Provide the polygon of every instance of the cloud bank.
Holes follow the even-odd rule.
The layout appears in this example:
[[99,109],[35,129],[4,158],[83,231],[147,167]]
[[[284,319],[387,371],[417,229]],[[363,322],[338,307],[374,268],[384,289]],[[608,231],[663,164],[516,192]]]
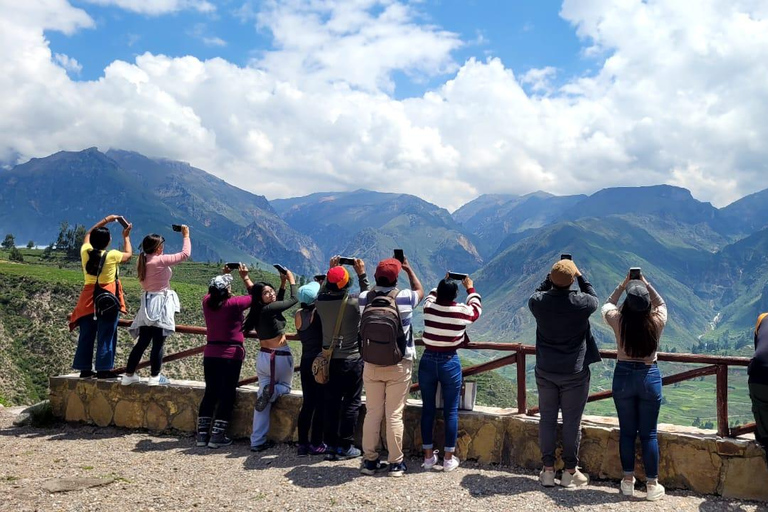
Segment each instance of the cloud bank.
[[[363,188],[413,193],[451,210],[482,193],[525,193],[540,189],[560,194],[590,192],[605,187],[668,183],[690,188],[696,197],[720,205],[768,186],[764,179],[768,157],[768,4],[761,1],[702,0],[693,11],[686,0],[564,1],[560,14],[584,41],[583,53],[598,64],[594,73],[553,83],[557,69],[511,70],[499,59],[454,60],[453,52],[466,44],[458,35],[425,22],[418,6],[394,0],[310,0],[266,1],[240,8],[256,29],[272,35],[273,47],[242,67],[221,59],[175,58],[146,52],[131,62],[113,61],[97,81],[76,81],[77,56],[56,55],[43,34],[49,30],[72,34],[95,26],[90,14],[64,0],[0,1],[0,160],[15,163],[63,149],[76,150],[91,146],[122,148],[187,161],[236,185],[274,199],[319,191]],[[184,8],[213,10],[209,2],[93,0],[154,16]],[[393,74],[401,72],[415,79],[443,77],[443,84],[417,98],[395,99]]]

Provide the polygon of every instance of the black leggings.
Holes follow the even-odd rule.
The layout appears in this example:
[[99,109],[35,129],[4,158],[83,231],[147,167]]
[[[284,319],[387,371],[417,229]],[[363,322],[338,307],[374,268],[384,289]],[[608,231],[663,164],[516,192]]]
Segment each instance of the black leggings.
[[[319,446],[323,441],[324,415],[323,405],[324,401],[324,387],[316,382],[311,369],[314,357],[302,357],[300,365],[300,373],[303,397],[302,406],[298,418],[298,436],[299,444],[306,444],[310,443],[315,446]],[[311,430],[311,440],[310,437],[310,428]]]
[[212,357],[204,357],[203,363],[204,367],[204,377],[206,385],[204,395],[199,408],[199,417],[213,417],[217,402],[216,420],[230,421],[236,396],[237,384],[239,380],[242,363],[241,360]]
[[150,355],[151,371],[151,375],[155,376],[159,375],[161,368],[164,350],[164,343],[166,338],[163,334],[163,329],[159,327],[149,326],[142,326],[139,330],[139,337],[130,354],[128,360],[126,367],[126,373],[130,374],[134,373],[147,347],[152,343],[152,347]]

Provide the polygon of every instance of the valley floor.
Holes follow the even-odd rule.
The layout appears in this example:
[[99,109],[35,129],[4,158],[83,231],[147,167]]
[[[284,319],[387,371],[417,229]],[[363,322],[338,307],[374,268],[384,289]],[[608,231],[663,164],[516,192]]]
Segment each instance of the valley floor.
[[[642,492],[630,503],[620,495],[614,482],[598,482],[583,489],[541,488],[534,473],[517,468],[485,467],[468,462],[451,474],[424,473],[416,459],[407,461],[410,473],[402,479],[360,476],[359,461],[326,462],[316,458],[297,458],[293,446],[284,445],[260,454],[251,453],[247,444],[242,442],[217,450],[195,447],[193,438],[161,436],[121,429],[61,424],[50,429],[14,427],[12,423],[19,408],[0,408],[0,509],[17,511],[38,510],[116,511],[235,510],[357,510],[362,507],[373,510],[464,510],[483,511],[531,510],[544,511],[577,510],[606,510],[747,511],[768,510],[764,504],[672,491],[664,500],[653,503],[641,500]],[[83,479],[73,483],[100,486],[55,493],[46,490],[57,484],[67,484],[58,479]]]

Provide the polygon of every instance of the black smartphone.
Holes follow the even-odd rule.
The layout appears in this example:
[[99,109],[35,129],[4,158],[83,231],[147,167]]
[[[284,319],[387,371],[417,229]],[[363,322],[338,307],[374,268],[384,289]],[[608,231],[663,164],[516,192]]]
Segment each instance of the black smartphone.
[[404,263],[404,253],[403,249],[394,249],[394,253],[393,257],[402,263]]
[[287,269],[283,266],[279,264],[273,264],[273,267],[277,269],[280,274],[287,274]]
[[319,282],[317,283],[322,283],[324,282],[326,278],[326,274],[318,274],[313,276],[314,281]]
[[355,264],[355,260],[354,258],[346,257],[339,257],[339,264],[342,265],[353,265]]
[[234,270],[236,270],[240,268],[240,262],[230,262],[226,263],[226,265],[229,269]]
[[182,228],[182,225],[174,224],[172,224],[172,230],[175,232],[181,232]]
[[116,220],[119,222],[124,229],[128,227],[129,225],[128,221],[122,216],[118,216]]
[[631,267],[629,271],[629,276],[631,280],[641,279],[641,268],[639,267]]
[[448,275],[448,277],[453,280],[462,281],[467,277],[468,277],[468,274],[464,273],[450,272],[449,270]]
[[564,253],[560,255],[560,259],[562,260],[566,259],[568,260],[572,260],[572,255],[569,253]]

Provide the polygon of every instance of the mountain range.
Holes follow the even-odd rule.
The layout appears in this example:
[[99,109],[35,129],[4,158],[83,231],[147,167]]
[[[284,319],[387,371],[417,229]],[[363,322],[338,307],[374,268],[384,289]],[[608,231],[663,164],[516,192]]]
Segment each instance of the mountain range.
[[[55,239],[61,221],[89,226],[109,212],[123,214],[134,224],[134,245],[145,233],[156,232],[166,237],[171,251],[181,244],[169,225],[175,222],[191,225],[195,260],[237,259],[264,265],[279,262],[306,276],[326,269],[328,258],[335,254],[363,257],[370,267],[402,247],[427,289],[435,285],[447,270],[472,273],[484,301],[484,314],[473,329],[473,338],[532,342],[535,327],[527,308],[527,298],[562,252],[568,252],[605,299],[631,266],[639,266],[666,299],[671,313],[664,341],[672,348],[687,351],[704,340],[720,347],[743,347],[757,312],[768,308],[768,189],[748,196],[721,209],[695,199],[688,190],[667,185],[603,189],[591,195],[556,196],[542,191],[521,196],[498,194],[480,196],[452,213],[413,195],[365,191],[316,193],[304,197],[272,200],[240,189],[188,164],[126,151],[88,149],[77,152],[61,152],[0,171],[0,235],[11,232],[20,243],[30,239],[41,245]],[[610,334],[596,317],[595,332],[603,344],[611,344]]]

